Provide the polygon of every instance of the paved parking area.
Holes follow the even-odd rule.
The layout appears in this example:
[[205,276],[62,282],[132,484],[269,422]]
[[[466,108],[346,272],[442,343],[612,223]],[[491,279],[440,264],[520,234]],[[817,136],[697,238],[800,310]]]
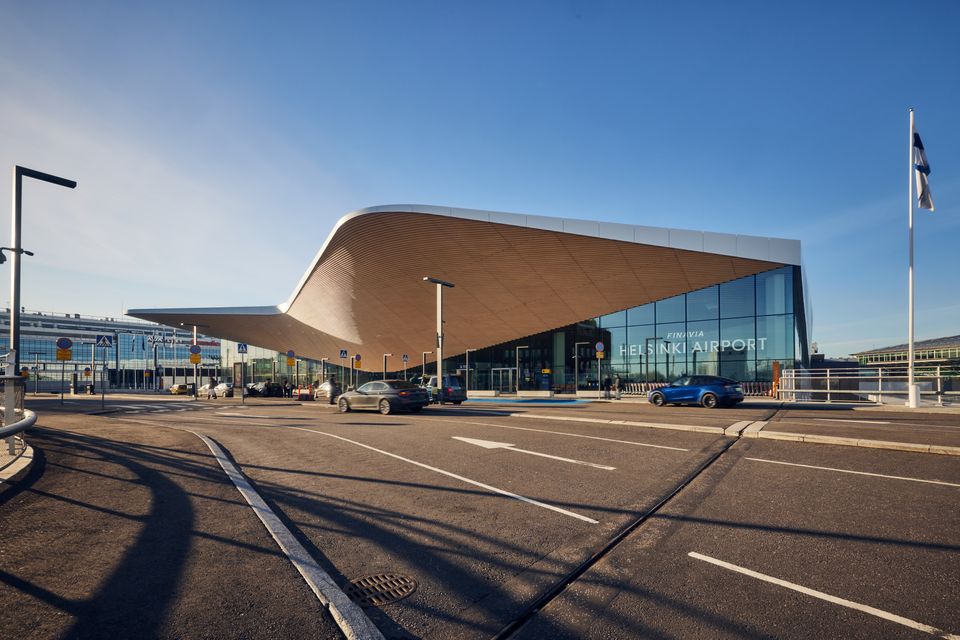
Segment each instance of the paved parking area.
[[[960,444],[958,416],[784,410],[776,406],[745,406],[724,410],[611,403],[560,407],[433,407],[420,414],[339,413],[318,403],[213,401],[153,402],[150,398],[111,402],[112,413],[91,417],[68,407],[43,413],[32,443],[50,459],[70,460],[72,438],[116,458],[140,453],[156,439],[169,439],[154,475],[134,485],[204,483],[183,491],[194,514],[203,506],[204,526],[170,519],[186,551],[182,569],[158,598],[156,636],[182,636],[184,599],[217,590],[217,549],[202,532],[237,541],[231,552],[241,584],[265,566],[269,593],[243,587],[205,616],[212,629],[228,632],[232,606],[292,620],[318,619],[311,628],[298,621],[291,637],[337,637],[341,635],[225,476],[192,430],[216,440],[322,569],[341,587],[364,575],[397,574],[415,579],[417,590],[404,599],[365,611],[387,638],[580,637],[930,637],[925,628],[960,632],[960,602],[954,586],[960,581],[960,457],[736,438],[718,432],[732,425],[765,422],[779,430],[823,430],[832,434],[896,433]],[[57,607],[27,588],[59,573],[65,582],[75,573],[94,586],[124,567],[122,550],[134,533],[93,527],[58,543],[56,524],[44,544],[0,557],[0,590],[45,620]],[[67,485],[118,505],[130,490],[114,477],[131,472],[71,470],[72,463],[47,464],[40,475],[0,500],[0,542],[23,536],[60,502]],[[59,543],[61,554],[93,541],[120,549],[97,563],[43,561]],[[715,428],[711,433],[635,426],[640,423]],[[89,585],[87,597],[100,602],[109,594]],[[71,619],[77,625],[75,610],[61,606],[59,615]],[[141,512],[159,499],[147,491]],[[113,506],[97,518],[122,518]]]

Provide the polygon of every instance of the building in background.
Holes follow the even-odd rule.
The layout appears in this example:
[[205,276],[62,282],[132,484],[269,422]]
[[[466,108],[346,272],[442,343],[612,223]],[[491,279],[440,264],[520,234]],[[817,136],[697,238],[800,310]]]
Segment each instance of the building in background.
[[[919,341],[914,342],[915,356],[915,366],[925,368],[943,367],[952,371],[960,371],[960,335]],[[863,368],[906,368],[908,364],[908,344],[901,344],[852,354]]]

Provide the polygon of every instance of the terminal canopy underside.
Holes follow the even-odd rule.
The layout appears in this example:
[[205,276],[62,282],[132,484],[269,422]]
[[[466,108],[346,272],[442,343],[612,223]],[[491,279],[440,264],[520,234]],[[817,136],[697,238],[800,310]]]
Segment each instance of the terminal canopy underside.
[[[201,333],[315,359],[337,359],[340,348],[363,355],[362,368],[378,370],[383,354],[409,354],[412,363],[436,348],[436,288],[422,279],[426,275],[456,284],[444,292],[445,357],[522,337],[793,263],[797,263],[799,242],[609,224],[604,238],[604,225],[551,218],[421,207],[382,207],[349,215],[342,219],[286,304],[267,307],[129,310],[129,315],[176,327],[197,325]],[[724,253],[680,247],[722,245]],[[591,224],[600,231],[590,235],[581,228]],[[577,224],[579,233],[565,230]],[[508,223],[495,221],[510,216]]]

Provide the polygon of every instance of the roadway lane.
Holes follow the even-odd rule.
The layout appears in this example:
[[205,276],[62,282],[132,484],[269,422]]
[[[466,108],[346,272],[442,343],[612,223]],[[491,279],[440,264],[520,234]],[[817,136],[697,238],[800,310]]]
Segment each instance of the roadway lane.
[[[960,461],[953,457],[742,439],[664,509],[547,607],[517,635],[521,638],[747,637],[776,638],[842,637],[847,638],[917,638],[931,635],[873,614],[832,603],[734,570],[739,567],[954,633],[960,632],[960,608],[956,589],[960,576]],[[692,556],[691,552],[730,564],[726,567]]]
[[[389,572],[411,575],[420,585],[414,596],[369,613],[373,620],[389,637],[486,638],[516,616],[531,601],[670,492],[728,440],[722,436],[612,425],[556,423],[453,408],[433,408],[419,415],[338,414],[320,405],[266,409],[227,409],[210,414],[150,415],[150,422],[180,424],[211,435],[227,449],[259,491],[339,584],[367,575]],[[500,448],[488,449],[456,438],[511,444],[530,453]],[[616,468],[606,470],[578,461]]]
[[0,494],[0,600],[5,604],[0,620],[1,638],[185,638],[217,637],[286,638],[296,637],[337,638],[341,635],[196,435],[177,430],[120,423],[114,418],[77,415],[41,415],[41,427],[31,431],[29,440],[39,454],[35,467],[27,477]]

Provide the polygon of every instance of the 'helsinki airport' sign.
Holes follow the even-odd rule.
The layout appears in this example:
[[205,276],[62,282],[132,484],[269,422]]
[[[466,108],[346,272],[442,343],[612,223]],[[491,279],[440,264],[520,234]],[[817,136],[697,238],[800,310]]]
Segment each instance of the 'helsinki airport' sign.
[[758,348],[764,350],[767,337],[762,338],[711,340],[697,340],[705,337],[705,332],[701,331],[675,332],[668,333],[665,338],[659,338],[655,341],[656,347],[652,344],[619,344],[619,356],[636,356],[660,354],[675,354],[679,355],[698,352],[709,353],[717,353],[729,350],[734,351],[754,351]]

